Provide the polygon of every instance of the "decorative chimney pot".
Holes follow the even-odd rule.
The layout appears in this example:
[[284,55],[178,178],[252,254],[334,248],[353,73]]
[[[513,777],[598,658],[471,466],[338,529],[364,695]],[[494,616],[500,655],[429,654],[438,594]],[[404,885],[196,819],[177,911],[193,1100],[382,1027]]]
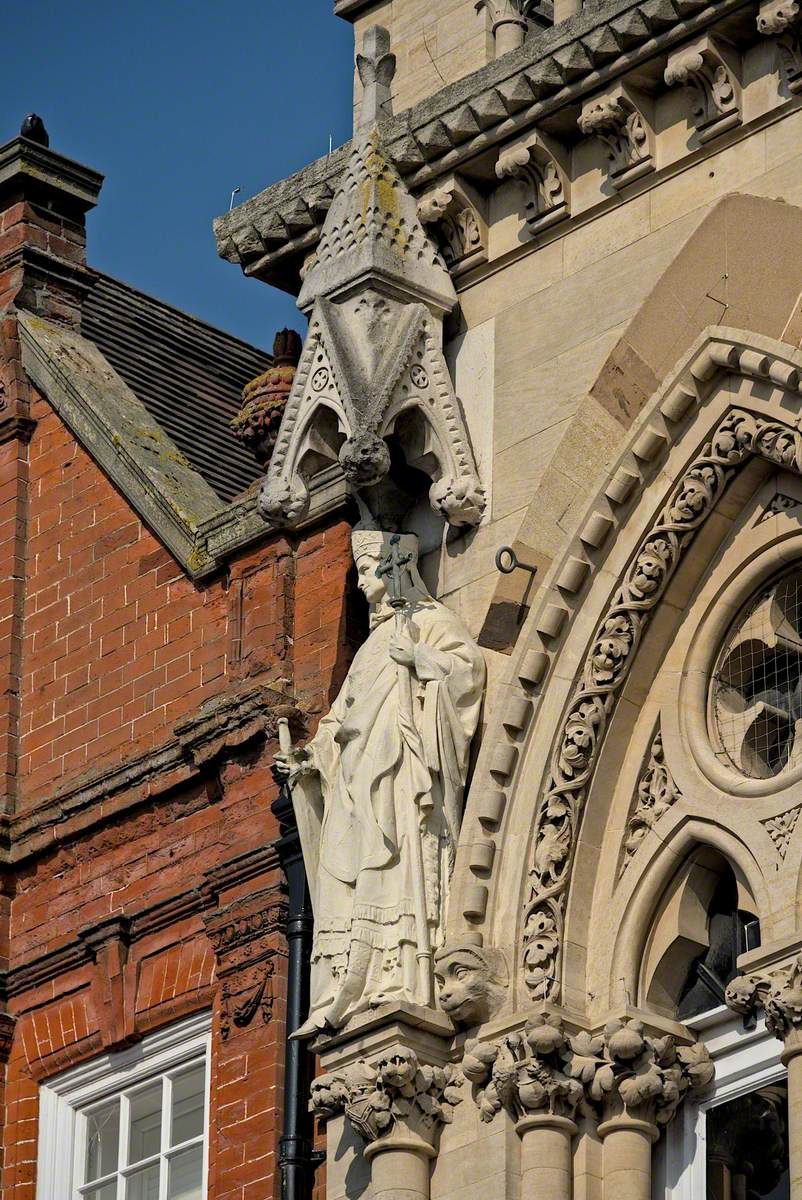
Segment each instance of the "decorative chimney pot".
[[274,365],[246,385],[242,394],[243,406],[231,422],[233,435],[248,448],[262,467],[266,468],[272,455],[287,400],[292,388],[302,347],[300,335],[295,330],[285,329],[276,334],[273,349]]

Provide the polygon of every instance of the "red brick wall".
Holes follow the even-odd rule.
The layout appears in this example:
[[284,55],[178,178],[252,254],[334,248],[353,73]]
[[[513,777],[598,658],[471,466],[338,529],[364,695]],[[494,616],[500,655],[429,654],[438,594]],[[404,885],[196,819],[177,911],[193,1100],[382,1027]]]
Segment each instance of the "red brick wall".
[[[270,912],[281,903],[281,873],[268,848],[278,832],[269,807],[276,794],[269,768],[274,745],[249,727],[241,741],[225,740],[206,757],[105,792],[108,770],[176,742],[175,725],[216,698],[265,683],[299,699],[311,729],[339,686],[354,646],[345,589],[350,557],[347,523],[335,522],[292,543],[278,536],[238,557],[224,577],[193,584],[40,396],[31,405],[37,424],[29,447],[15,440],[0,446],[0,536],[14,551],[19,586],[0,588],[0,670],[19,673],[19,738],[0,705],[0,754],[17,781],[9,861],[0,868],[9,899],[0,894],[0,972],[8,965],[15,1030],[8,1068],[0,1180],[3,1199],[32,1200],[34,1195],[39,1083],[55,1073],[202,1007],[214,1010],[209,1195],[215,1200],[263,1200],[276,1194],[275,1162],[281,1126],[285,953],[280,927],[255,928],[242,944],[229,948],[217,925],[254,922],[253,909]],[[268,963],[273,1001],[268,1021],[263,1006],[240,1026],[231,1015],[259,984]],[[60,798],[93,783],[95,799],[74,809]],[[11,617],[15,617],[20,653],[13,655]],[[251,851],[258,866],[241,866]]]

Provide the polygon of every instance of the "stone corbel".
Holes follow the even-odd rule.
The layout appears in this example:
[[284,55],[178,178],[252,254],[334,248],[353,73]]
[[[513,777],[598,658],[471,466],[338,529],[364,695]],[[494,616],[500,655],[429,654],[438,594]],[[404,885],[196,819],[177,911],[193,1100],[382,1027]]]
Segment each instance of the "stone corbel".
[[96,1012],[105,1016],[101,1026],[101,1038],[105,1049],[118,1049],[139,1040],[140,1035],[136,1025],[136,998],[139,969],[138,961],[129,961],[129,949],[131,941],[130,921],[123,914],[117,914],[79,931],[78,938],[86,947],[95,965],[91,986]]
[[579,127],[584,135],[598,137],[607,149],[609,179],[613,187],[618,190],[655,169],[653,120],[649,98],[624,84],[620,84],[601,95],[594,97],[585,104],[578,119]]
[[794,0],[765,0],[761,3],[757,19],[757,28],[760,33],[775,40],[778,56],[781,79],[791,94],[799,93],[802,89],[802,27],[800,5]]
[[567,148],[542,133],[537,133],[507,146],[501,153],[496,165],[496,174],[499,179],[511,178],[520,181],[524,188],[524,217],[528,231],[535,236],[545,229],[570,216],[570,156]]
[[319,1077],[312,1085],[311,1110],[327,1121],[342,1114],[366,1144],[365,1157],[370,1166],[372,1195],[379,1197],[399,1194],[399,1185],[403,1180],[403,1194],[410,1200],[428,1200],[430,1193],[430,1163],[436,1156],[441,1127],[452,1120],[453,1108],[462,1101],[459,1072],[451,1064],[431,1065],[422,1061],[414,1049],[395,1042],[374,1057],[357,1059],[344,1067]]
[[464,180],[457,176],[453,176],[434,190],[423,195],[418,203],[418,214],[421,221],[436,238],[445,262],[453,276],[458,276],[477,264],[486,262],[488,258],[488,224],[485,204],[481,196]]
[[664,75],[666,85],[687,87],[693,95],[692,112],[699,141],[704,144],[739,125],[742,120],[741,101],[740,60],[737,52],[720,40],[710,36],[705,36],[669,56]]
[[[648,1036],[639,1021],[611,1021],[600,1034],[567,1031],[558,1014],[543,1014],[530,1022],[523,1032],[511,1034],[494,1043],[468,1042],[461,1070],[471,1083],[481,1119],[488,1122],[504,1108],[514,1120],[522,1142],[522,1195],[548,1195],[551,1200],[571,1200],[571,1142],[577,1129],[575,1118],[580,1107],[596,1117],[605,1155],[605,1190],[609,1182],[610,1194],[649,1198],[651,1147],[661,1128],[671,1120],[685,1097],[706,1087],[713,1077],[713,1064],[702,1042],[680,1047],[671,1036]],[[619,1169],[638,1182],[633,1191],[633,1179],[613,1178]]]

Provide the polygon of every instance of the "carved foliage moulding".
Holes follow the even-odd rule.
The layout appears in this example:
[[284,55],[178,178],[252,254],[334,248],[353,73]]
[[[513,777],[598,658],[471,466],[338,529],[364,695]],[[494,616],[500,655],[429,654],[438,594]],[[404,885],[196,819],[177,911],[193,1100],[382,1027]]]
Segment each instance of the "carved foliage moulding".
[[488,255],[488,229],[484,201],[466,181],[453,177],[425,195],[418,202],[418,215],[423,224],[435,235],[445,262],[454,277],[458,276],[474,266],[487,261]]
[[659,728],[652,742],[647,765],[639,781],[626,826],[621,869],[622,874],[648,833],[682,795],[665,760],[662,733]]
[[734,473],[752,454],[802,474],[802,435],[786,425],[736,408],[724,417],[701,452],[681,478],[652,528],[642,537],[622,583],[598,626],[576,690],[561,724],[545,790],[539,805],[535,827],[533,853],[523,917],[523,953],[526,985],[535,997],[558,997],[565,906],[581,816],[602,743],[615,703],[632,665],[649,618],[662,597],[685,550],[718,501]]

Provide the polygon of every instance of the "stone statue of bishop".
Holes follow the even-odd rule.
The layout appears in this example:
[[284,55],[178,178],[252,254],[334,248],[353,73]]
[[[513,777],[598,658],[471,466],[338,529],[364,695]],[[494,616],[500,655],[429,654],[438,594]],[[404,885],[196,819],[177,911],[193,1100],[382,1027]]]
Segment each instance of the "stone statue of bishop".
[[339,696],[305,750],[285,745],[277,760],[291,789],[312,898],[315,923],[310,1017],[295,1036],[308,1038],[326,1027],[339,1029],[356,1013],[390,1002],[432,1003],[433,952],[442,942],[449,878],[459,829],[470,746],[478,721],[485,679],[483,656],[458,617],[429,595],[417,570],[417,538],[359,529],[351,537],[360,587],[371,605],[371,633],[355,657]]

